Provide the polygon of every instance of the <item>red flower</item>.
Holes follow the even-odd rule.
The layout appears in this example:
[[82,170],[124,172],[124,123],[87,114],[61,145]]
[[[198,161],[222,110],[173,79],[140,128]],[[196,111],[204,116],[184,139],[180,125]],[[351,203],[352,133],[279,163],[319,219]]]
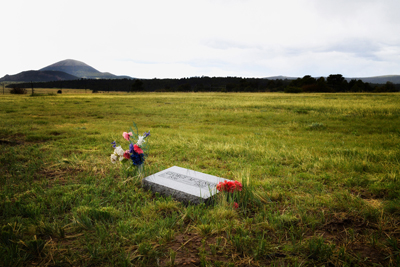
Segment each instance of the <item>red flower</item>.
[[130,159],[130,155],[129,150],[126,150],[123,155],[124,158],[126,159]]
[[217,190],[220,191],[224,191],[224,186],[223,188],[224,184],[223,182],[219,182],[217,185]]
[[234,181],[235,184],[238,191],[242,191],[242,184],[240,182],[236,181]]
[[234,202],[234,208],[236,209],[240,208],[239,207],[238,203]]
[[226,180],[223,182],[218,183],[218,184],[216,188],[218,189],[216,190],[229,192],[231,193],[235,191],[242,191],[242,185],[240,182],[236,181],[228,181]]
[[143,150],[137,145],[135,143],[134,147],[134,151],[139,154],[143,154]]

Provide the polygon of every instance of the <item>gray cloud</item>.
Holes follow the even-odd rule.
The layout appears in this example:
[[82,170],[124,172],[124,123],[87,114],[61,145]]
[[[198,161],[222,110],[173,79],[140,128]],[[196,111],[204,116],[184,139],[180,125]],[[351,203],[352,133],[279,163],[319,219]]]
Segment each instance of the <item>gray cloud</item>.
[[[139,1],[117,0],[113,2],[99,1],[61,0],[56,2],[49,0],[16,0],[2,2],[1,9],[6,11],[0,17],[0,25],[8,25],[2,29],[2,33],[9,41],[2,42],[0,77],[29,69],[37,69],[66,58],[72,58],[82,61],[102,71],[147,78],[159,77],[218,76],[264,76],[283,75],[289,76],[318,75],[327,75],[331,73],[342,73],[349,76],[372,76],[398,72],[400,67],[400,17],[397,13],[400,8],[400,0],[288,0],[276,1],[254,0],[203,0]],[[20,15],[17,21],[14,16],[17,11]]]

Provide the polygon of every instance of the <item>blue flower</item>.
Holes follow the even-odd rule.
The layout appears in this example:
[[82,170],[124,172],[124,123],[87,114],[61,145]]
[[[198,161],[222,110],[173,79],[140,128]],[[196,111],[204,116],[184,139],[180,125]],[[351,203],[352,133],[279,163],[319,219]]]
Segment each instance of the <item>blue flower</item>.
[[116,146],[116,142],[114,141],[110,143],[113,144],[113,148],[117,147]]
[[143,134],[144,138],[148,137],[150,135],[150,131],[148,132],[146,132]]
[[138,166],[142,164],[143,164],[144,160],[143,156],[144,156],[143,154],[139,154],[134,151],[133,152],[130,157],[134,165]]
[[129,151],[130,153],[134,153],[134,145],[131,143],[129,146]]

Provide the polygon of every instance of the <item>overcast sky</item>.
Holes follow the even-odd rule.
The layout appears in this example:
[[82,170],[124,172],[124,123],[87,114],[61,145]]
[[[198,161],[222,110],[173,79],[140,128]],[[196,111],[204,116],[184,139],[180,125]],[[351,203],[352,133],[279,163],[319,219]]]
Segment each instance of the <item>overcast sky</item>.
[[100,71],[140,78],[177,78],[199,76],[269,77],[279,75],[299,77],[310,75],[317,77],[340,73],[347,77],[362,77],[395,74],[400,74],[400,0],[167,0],[106,0],[12,0],[0,2],[0,48],[0,76],[15,74],[26,70],[36,70],[65,59],[74,59],[84,62]]

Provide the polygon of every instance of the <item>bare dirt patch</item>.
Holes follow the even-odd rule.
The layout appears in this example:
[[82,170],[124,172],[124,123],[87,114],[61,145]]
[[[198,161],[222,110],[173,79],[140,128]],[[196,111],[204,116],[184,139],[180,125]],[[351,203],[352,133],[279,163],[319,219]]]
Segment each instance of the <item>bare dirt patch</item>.
[[65,185],[71,181],[72,177],[76,176],[76,174],[77,174],[83,171],[83,170],[78,169],[74,168],[61,168],[57,169],[43,169],[36,173],[35,176],[38,179],[43,179],[43,178],[47,179],[49,188],[53,187],[56,183],[60,185]]
[[376,265],[385,266],[388,264],[387,257],[387,253],[381,248],[373,245],[369,243],[372,237],[371,233],[377,230],[377,226],[369,223],[361,218],[352,216],[345,213],[338,213],[327,223],[314,233],[321,236],[331,243],[334,243],[338,246],[345,247],[347,252],[355,258],[357,258],[368,265]]
[[356,243],[357,244],[352,244],[349,248],[355,255],[356,257],[360,258],[363,262],[367,262],[370,264],[380,264],[384,266],[387,264],[387,260],[385,260],[386,257],[384,252],[383,252],[377,248],[370,246],[366,244]]
[[362,188],[358,188],[356,189],[354,188],[350,190],[351,194],[358,196],[363,199],[382,199],[387,194],[383,191],[382,190],[379,194],[375,194],[371,192],[366,189]]
[[11,146],[22,145],[23,143],[22,141],[14,140],[12,140],[0,139],[0,145],[6,145]]
[[232,248],[228,241],[223,237],[217,237],[213,236],[209,237],[203,237],[200,235],[194,233],[178,234],[169,245],[169,251],[170,249],[169,257],[165,258],[161,261],[161,266],[168,266],[172,265],[177,266],[200,266],[202,261],[220,262],[225,264],[233,261],[232,260],[227,252],[232,251]]

